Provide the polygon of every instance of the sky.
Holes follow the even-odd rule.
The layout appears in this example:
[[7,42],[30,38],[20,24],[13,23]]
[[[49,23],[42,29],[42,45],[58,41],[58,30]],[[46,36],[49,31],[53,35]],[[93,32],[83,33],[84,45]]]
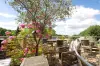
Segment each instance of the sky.
[[[77,8],[73,9],[73,12],[72,17],[63,21],[56,21],[55,23],[57,26],[53,29],[55,29],[57,34],[67,35],[71,35],[78,34],[82,31],[83,31],[89,27],[89,26],[94,25],[100,25],[100,0],[72,0],[73,7],[74,6]],[[0,27],[4,27],[3,28],[15,30],[17,27],[16,20],[14,19],[16,19],[18,14],[9,4],[5,3],[5,2],[4,0],[0,0]]]

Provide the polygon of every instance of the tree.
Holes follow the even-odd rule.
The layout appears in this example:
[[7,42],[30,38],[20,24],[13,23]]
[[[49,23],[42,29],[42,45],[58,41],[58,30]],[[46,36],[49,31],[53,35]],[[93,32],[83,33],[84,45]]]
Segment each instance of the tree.
[[100,35],[100,25],[93,25],[95,26],[91,26],[79,34],[82,36],[95,36],[96,38],[97,39],[99,39],[100,37],[97,38],[98,35],[99,37]]
[[14,34],[15,36],[15,30],[9,30],[4,28],[0,28],[0,36],[6,36],[5,33],[7,31],[11,31],[13,36]]
[[28,25],[29,24],[31,24],[35,27],[31,29],[35,30],[34,31],[34,32],[33,36],[36,43],[36,57],[38,54],[38,48],[41,38],[46,36],[50,36],[54,20],[59,19],[63,19],[64,17],[68,17],[71,13],[72,8],[71,1],[72,0],[14,0],[10,1],[8,0],[6,1],[10,2],[10,4],[19,14],[18,19],[16,19],[20,22],[25,23]]
[[5,36],[5,32],[8,30],[1,28],[0,29],[0,36]]

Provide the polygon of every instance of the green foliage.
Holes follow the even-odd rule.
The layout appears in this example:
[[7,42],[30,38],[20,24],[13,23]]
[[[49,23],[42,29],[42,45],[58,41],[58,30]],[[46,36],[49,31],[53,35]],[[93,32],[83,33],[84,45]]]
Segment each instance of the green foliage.
[[[47,19],[49,17],[53,19],[54,20],[59,18],[63,18],[67,16],[71,15],[72,5],[71,0],[14,0],[10,1],[12,0],[7,0],[10,4],[16,11],[20,13],[20,14],[17,20],[21,22],[24,22],[22,21],[27,22],[32,19],[36,19],[37,15],[38,16],[41,16],[42,14],[42,18],[44,16],[46,17],[43,19]],[[36,20],[40,21],[40,19],[38,19]],[[47,14],[46,16],[44,15]]]
[[52,36],[56,36],[57,35],[55,30],[53,28],[52,30]]
[[18,65],[19,66],[21,64],[21,60],[20,59],[24,57],[23,55],[23,51],[22,51],[18,49],[15,49],[18,51],[14,52],[16,51],[12,52],[13,53],[12,58],[11,66],[15,66]]
[[80,37],[78,35],[74,35],[69,39],[74,40],[78,38]]
[[100,36],[100,26],[98,25],[94,25],[96,26],[91,26],[79,34],[82,36]]
[[1,36],[5,36],[5,32],[8,30],[1,28],[0,29],[0,34]]
[[13,36],[14,34],[15,36],[15,32],[17,31],[13,30],[9,30],[4,28],[0,28],[0,36],[6,36],[5,33],[7,31],[11,31]]
[[[72,6],[71,1],[72,0],[7,0],[9,3],[19,14],[18,19],[17,17],[18,22],[21,22],[27,25],[30,24],[35,27],[33,29],[33,30],[31,31],[29,30],[30,31],[26,31],[26,29],[21,31],[18,36],[20,37],[20,36],[24,38],[29,37],[30,35],[32,36],[33,36],[34,40],[36,44],[36,57],[38,54],[38,47],[40,43],[42,37],[45,37],[43,36],[48,37],[49,35],[49,37],[56,32],[52,31],[52,27],[54,26],[52,22],[54,22],[54,20],[59,19],[63,19],[61,18],[68,17],[70,15],[71,15]],[[32,31],[33,31],[34,31],[33,35],[32,34]],[[24,45],[26,43],[25,41]]]

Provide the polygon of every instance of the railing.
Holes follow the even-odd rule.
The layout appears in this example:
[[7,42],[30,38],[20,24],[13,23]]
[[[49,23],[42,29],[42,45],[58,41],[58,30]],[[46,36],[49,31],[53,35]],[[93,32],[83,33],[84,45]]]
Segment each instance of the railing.
[[[77,50],[76,46],[80,46],[78,45],[73,44],[72,47],[73,45],[72,49],[74,50],[77,57],[81,62],[83,64],[79,66],[94,66],[91,64],[87,61],[86,60],[86,59],[79,54]],[[98,38],[96,37],[98,36],[91,36],[96,38]],[[87,38],[83,39],[83,40],[87,40],[85,39]],[[90,36],[89,36],[87,37],[92,37]],[[90,46],[90,45],[91,44],[87,45]],[[75,35],[74,37],[76,38]],[[95,42],[97,42],[96,40]],[[99,35],[98,37],[99,38]],[[99,50],[99,52],[100,52],[100,51]]]

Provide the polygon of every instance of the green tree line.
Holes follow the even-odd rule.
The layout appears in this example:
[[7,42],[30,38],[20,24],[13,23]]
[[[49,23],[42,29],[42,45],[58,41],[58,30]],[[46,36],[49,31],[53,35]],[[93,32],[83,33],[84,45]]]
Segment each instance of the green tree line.
[[10,30],[3,28],[0,27],[0,36],[6,36],[5,33],[7,31],[9,31],[13,34],[11,35],[15,35],[16,31],[17,30]]
[[86,29],[87,30],[82,31],[79,35],[84,36],[100,36],[100,25],[93,25],[95,26],[91,26]]

